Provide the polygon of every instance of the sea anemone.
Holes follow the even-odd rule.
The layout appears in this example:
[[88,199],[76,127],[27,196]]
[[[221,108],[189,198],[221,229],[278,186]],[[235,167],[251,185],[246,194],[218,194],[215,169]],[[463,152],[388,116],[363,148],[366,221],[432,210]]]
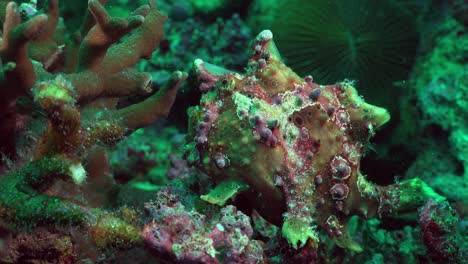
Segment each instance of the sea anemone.
[[271,29],[275,34],[277,46],[287,63],[300,75],[306,75],[311,74],[318,83],[333,83],[347,79],[357,80],[357,85],[369,101],[380,104],[393,110],[397,107],[395,100],[398,96],[398,89],[394,88],[394,83],[400,83],[406,79],[414,60],[418,37],[413,25],[414,20],[408,12],[394,1],[350,0],[293,0],[285,2],[279,7]]

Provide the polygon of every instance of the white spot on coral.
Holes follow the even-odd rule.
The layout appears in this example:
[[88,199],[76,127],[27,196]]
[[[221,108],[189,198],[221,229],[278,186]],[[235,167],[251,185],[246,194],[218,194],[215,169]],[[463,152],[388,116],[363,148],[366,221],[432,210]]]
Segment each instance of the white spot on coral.
[[85,180],[87,175],[85,170],[81,163],[77,163],[70,166],[70,173],[74,183],[79,185],[83,183]]

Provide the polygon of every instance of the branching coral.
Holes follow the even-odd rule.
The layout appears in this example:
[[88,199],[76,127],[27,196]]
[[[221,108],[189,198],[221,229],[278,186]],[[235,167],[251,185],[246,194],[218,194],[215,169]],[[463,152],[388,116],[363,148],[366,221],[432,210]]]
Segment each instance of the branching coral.
[[15,108],[19,97],[30,97],[32,89],[34,99],[44,110],[49,121],[49,127],[35,153],[36,157],[59,154],[75,159],[80,158],[83,150],[99,142],[112,143],[119,139],[129,130],[144,126],[167,114],[174,100],[178,86],[186,77],[186,73],[174,72],[166,86],[143,102],[121,109],[85,111],[90,109],[90,103],[106,98],[112,109],[112,102],[109,98],[116,98],[141,93],[148,93],[151,89],[151,76],[147,73],[140,73],[129,68],[141,58],[149,58],[158,45],[163,36],[163,23],[167,17],[157,10],[155,1],[138,9],[128,18],[114,18],[109,16],[99,1],[89,1],[89,14],[79,33],[75,34],[74,43],[69,43],[63,48],[60,42],[55,36],[58,30],[58,0],[46,1],[44,11],[22,23],[17,5],[13,2],[7,5],[3,37],[0,55],[3,65],[2,70],[3,76],[0,87],[1,98],[0,107],[1,120],[0,127],[2,133],[0,145],[4,154],[14,159],[16,152],[15,137],[16,126],[22,117]]
[[305,246],[317,247],[319,242],[318,230],[322,230],[337,242],[339,246],[361,252],[361,247],[350,239],[346,225],[353,214],[369,218],[414,211],[430,197],[439,200],[444,200],[418,178],[386,186],[378,186],[367,181],[360,171],[360,160],[367,144],[377,130],[391,118],[385,109],[368,104],[359,95],[351,82],[344,82],[333,85],[321,85],[314,83],[311,76],[301,78],[282,62],[272,38],[272,33],[267,30],[260,33],[251,45],[249,67],[244,75],[222,69],[199,60],[195,61],[195,69],[201,82],[200,89],[205,93],[199,106],[191,108],[189,112],[190,119],[189,140],[187,156],[190,161],[216,180],[218,185],[208,194],[201,197],[208,202],[222,205],[229,198],[250,187],[245,193],[252,205],[264,217],[277,224],[282,224],[282,234],[294,248]]
[[[130,68],[143,58],[150,58],[163,36],[163,26],[166,16],[158,10],[154,0],[139,8],[126,18],[111,17],[103,7],[104,1],[91,0],[88,4],[89,11],[79,32],[75,33],[73,41],[69,43],[62,43],[59,35],[63,34],[58,9],[58,0],[49,0],[44,2],[44,8],[36,14],[22,18],[17,4],[13,2],[7,4],[0,56],[2,64],[0,86],[0,147],[3,155],[10,159],[18,158],[17,151],[20,147],[16,140],[22,137],[25,130],[30,130],[40,137],[36,145],[29,146],[33,157],[23,156],[21,160],[28,162],[21,168],[17,168],[0,180],[0,215],[1,223],[14,228],[33,228],[38,226],[73,225],[87,228],[91,238],[100,247],[105,247],[118,241],[129,244],[138,243],[139,231],[135,225],[124,220],[117,214],[90,208],[85,201],[75,199],[59,199],[61,193],[56,193],[51,187],[58,182],[72,179],[77,183],[82,183],[87,174],[81,162],[86,159],[89,149],[95,145],[113,145],[125,135],[137,128],[145,126],[162,117],[167,115],[173,103],[179,86],[188,77],[185,72],[175,71],[166,85],[143,101],[120,109],[115,108],[116,99],[135,94],[148,94],[152,89],[150,74],[136,71]],[[18,111],[22,97],[34,104],[45,117],[46,130],[42,131],[31,125],[31,112]],[[18,130],[20,126],[26,129]]]

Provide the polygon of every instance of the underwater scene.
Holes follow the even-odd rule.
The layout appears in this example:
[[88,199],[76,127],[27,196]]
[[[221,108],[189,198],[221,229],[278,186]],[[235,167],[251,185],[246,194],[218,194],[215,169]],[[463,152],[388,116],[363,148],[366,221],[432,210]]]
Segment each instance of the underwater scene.
[[309,264],[468,263],[468,1],[462,0],[81,0],[0,0],[0,166],[0,264],[145,263]]

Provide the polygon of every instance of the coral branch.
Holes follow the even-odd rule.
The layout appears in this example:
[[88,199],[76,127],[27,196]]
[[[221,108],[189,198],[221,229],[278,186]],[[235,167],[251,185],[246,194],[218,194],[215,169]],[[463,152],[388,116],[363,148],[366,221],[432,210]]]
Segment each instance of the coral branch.
[[[45,111],[49,120],[49,127],[35,153],[36,158],[46,155],[62,154],[74,159],[79,159],[84,153],[84,147],[99,143],[110,144],[115,143],[130,129],[134,129],[146,125],[167,114],[174,101],[179,86],[187,77],[186,73],[176,72],[165,87],[142,102],[123,109],[104,111],[82,117],[81,113],[86,105],[98,99],[128,96],[149,93],[151,89],[151,76],[147,73],[141,73],[129,68],[141,58],[149,58],[163,36],[163,26],[166,16],[158,11],[154,0],[137,9],[127,19],[111,17],[102,5],[105,1],[90,0],[88,9],[93,18],[86,18],[80,36],[64,50],[58,48],[58,43],[54,36],[58,30],[58,0],[45,1],[45,9],[22,23],[17,4],[11,2],[7,6],[3,40],[0,52],[4,75],[0,88],[1,98],[0,114],[2,118],[0,129],[3,133],[1,139],[2,151],[10,157],[14,157],[15,149],[14,141],[17,116],[15,103],[18,96],[30,96],[30,91],[35,85],[34,98]],[[60,59],[73,60],[64,62],[61,66]],[[34,62],[36,59],[44,64]]]
[[[2,46],[0,51],[2,62],[8,67],[4,67],[5,74],[7,79],[11,79],[15,84],[13,92],[17,94],[25,94],[34,84],[36,79],[31,62],[29,58],[27,46],[28,42],[38,37],[40,31],[42,31],[46,24],[48,19],[47,15],[39,15],[24,23],[21,23],[20,15],[18,11],[18,7],[16,3],[9,3],[7,7]],[[2,87],[2,91],[6,88]]]
[[[81,45],[79,53],[79,59],[77,70],[78,72],[86,70],[89,70],[97,73],[101,71],[100,69],[101,63],[105,56],[110,46],[119,41],[124,36],[142,24],[145,19],[141,16],[132,16],[126,19],[118,18],[111,18],[105,9],[99,2],[94,0],[89,2],[89,9],[94,18],[96,23],[88,32]],[[129,66],[125,64],[125,68]],[[101,69],[105,69],[105,65],[104,67]]]
[[58,49],[58,45],[55,39],[54,35],[57,27],[59,23],[59,11],[58,0],[48,0],[44,2],[44,8],[43,12],[47,17],[47,21],[42,29],[40,34],[37,37],[34,42],[30,43],[30,47],[29,51],[31,52],[30,56],[36,60],[45,63]]
[[148,124],[152,123],[155,118],[165,117],[169,114],[169,110],[173,103],[178,89],[183,81],[187,78],[187,73],[176,71],[172,75],[168,81],[157,93],[140,103],[116,111],[116,118],[123,121],[121,121],[123,125],[129,128],[136,128],[148,125]]
[[[16,110],[16,99],[22,95],[27,95],[28,91],[36,83],[36,76],[34,72],[33,66],[28,56],[27,43],[36,38],[47,22],[47,15],[39,15],[24,23],[21,22],[17,4],[11,1],[6,7],[6,15],[3,30],[3,37],[0,49],[0,55],[3,77],[0,81],[0,152],[10,158],[15,158],[16,154],[15,144],[17,115]],[[0,161],[0,164],[4,162]]]
[[[150,10],[147,16],[145,16],[144,23],[127,38],[123,41],[111,47],[108,51],[101,66],[106,73],[113,73],[118,72],[136,63],[140,58],[144,58],[148,59],[151,58],[152,53],[159,44],[163,37],[163,24],[167,17],[166,15],[158,11],[155,0],[150,0],[149,2]],[[137,10],[142,14],[147,11],[143,9]],[[117,61],[116,58],[120,58]]]

